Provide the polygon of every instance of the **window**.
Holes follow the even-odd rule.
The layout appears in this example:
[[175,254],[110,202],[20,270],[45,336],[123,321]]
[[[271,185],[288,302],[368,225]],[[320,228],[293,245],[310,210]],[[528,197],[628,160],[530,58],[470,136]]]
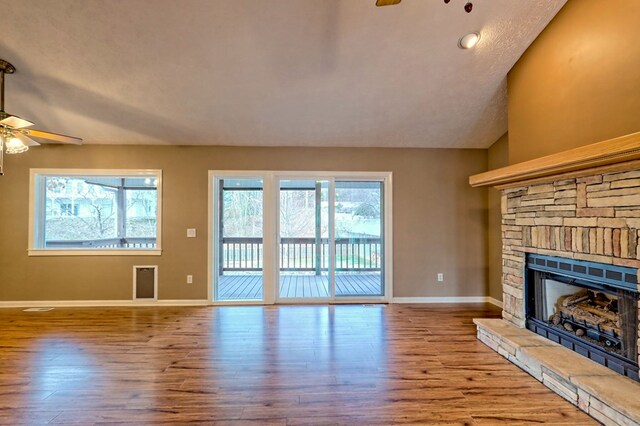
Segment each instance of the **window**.
[[161,204],[161,170],[109,170],[31,169],[29,255],[112,254],[160,254]]

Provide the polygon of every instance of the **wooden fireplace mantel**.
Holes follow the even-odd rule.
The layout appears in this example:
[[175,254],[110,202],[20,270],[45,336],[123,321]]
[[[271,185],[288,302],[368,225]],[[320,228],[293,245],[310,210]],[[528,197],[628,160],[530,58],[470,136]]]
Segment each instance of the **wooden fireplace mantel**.
[[640,132],[596,143],[497,169],[474,175],[469,177],[469,182],[472,187],[479,187],[494,186],[500,189],[528,184],[534,184],[597,173],[605,173],[615,171],[622,171],[640,167]]

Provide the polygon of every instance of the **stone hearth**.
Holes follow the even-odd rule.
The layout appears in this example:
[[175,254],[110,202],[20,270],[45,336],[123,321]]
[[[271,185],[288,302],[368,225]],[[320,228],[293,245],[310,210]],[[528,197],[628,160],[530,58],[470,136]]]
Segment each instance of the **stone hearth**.
[[552,390],[596,419],[606,425],[640,425],[640,400],[638,396],[639,384],[631,380],[591,361],[547,339],[541,337],[528,330],[520,328],[499,319],[475,319],[478,339],[510,361],[530,374]]

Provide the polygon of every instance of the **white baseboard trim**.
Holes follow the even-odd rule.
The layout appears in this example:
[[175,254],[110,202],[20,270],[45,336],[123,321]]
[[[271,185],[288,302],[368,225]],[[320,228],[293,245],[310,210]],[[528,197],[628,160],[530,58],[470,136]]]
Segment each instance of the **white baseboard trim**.
[[503,307],[503,302],[500,300],[496,299],[492,297],[487,297],[487,302],[502,309]]
[[0,308],[17,308],[40,307],[141,307],[164,306],[204,306],[209,305],[209,301],[205,299],[185,300],[180,299],[176,300],[137,301],[131,300],[89,300],[55,301],[0,301]]
[[[193,300],[181,299],[175,300],[142,301],[124,300],[88,300],[66,301],[0,301],[0,308],[18,308],[41,307],[134,307],[169,306],[203,306],[214,305],[205,299],[195,299]],[[453,303],[489,303],[498,307],[502,308],[503,305],[501,301],[491,297],[477,296],[479,297],[397,297],[393,298],[391,303],[404,304],[425,304],[430,303],[434,304]]]
[[185,299],[186,300],[180,299],[176,299],[174,300],[158,300],[155,304],[162,306],[206,306],[211,305],[209,301],[205,299],[195,299],[191,300]]
[[431,304],[456,303],[490,303],[497,306],[502,307],[502,303],[494,298],[483,296],[477,296],[475,297],[394,297],[392,303],[407,304],[413,303],[420,304],[433,303]]

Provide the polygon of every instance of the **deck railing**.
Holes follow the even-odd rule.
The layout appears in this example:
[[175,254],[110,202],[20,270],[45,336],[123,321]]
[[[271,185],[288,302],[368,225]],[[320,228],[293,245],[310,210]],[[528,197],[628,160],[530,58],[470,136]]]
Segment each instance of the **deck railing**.
[[156,238],[132,237],[125,238],[114,238],[90,240],[69,240],[45,241],[45,248],[57,248],[61,249],[68,248],[99,248],[97,249],[105,248],[109,249],[114,248],[143,248],[141,249],[149,248],[151,249],[156,247]]
[[[320,239],[320,246],[318,250],[315,238],[281,238],[279,246],[280,271],[328,271],[329,247],[329,239]],[[378,238],[339,238],[335,240],[336,271],[380,271],[382,258],[382,240]],[[260,271],[263,267],[262,261],[263,245],[262,238],[231,237],[223,239],[220,260],[222,266],[221,271]]]

